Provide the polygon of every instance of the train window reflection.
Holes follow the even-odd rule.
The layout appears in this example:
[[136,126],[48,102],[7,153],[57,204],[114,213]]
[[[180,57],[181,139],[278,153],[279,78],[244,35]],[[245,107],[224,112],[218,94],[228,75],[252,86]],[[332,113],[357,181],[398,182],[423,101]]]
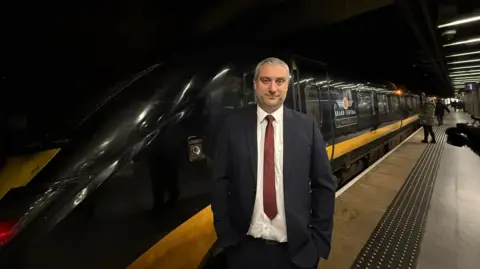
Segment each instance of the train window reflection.
[[254,91],[253,83],[254,73],[252,72],[249,73],[244,75],[244,81],[245,95],[245,99],[246,105],[249,105],[256,104],[255,89]]
[[314,117],[317,122],[318,126],[322,126],[322,117],[321,113],[319,89],[314,85],[306,85],[304,89],[306,102],[306,112]]
[[381,114],[385,114],[389,111],[388,110],[386,99],[386,96],[383,94],[379,94],[377,95],[378,99],[378,105],[379,113]]
[[399,105],[398,100],[398,96],[394,95],[391,95],[390,98],[391,103],[392,107],[393,108],[391,108],[393,112],[399,111],[398,110]]
[[411,109],[413,107],[412,102],[412,98],[409,96],[407,96],[405,97],[406,101],[406,107],[407,109]]
[[369,92],[359,92],[357,93],[358,101],[358,107],[359,115],[361,118],[370,117],[373,115],[374,108],[373,103],[373,93]]

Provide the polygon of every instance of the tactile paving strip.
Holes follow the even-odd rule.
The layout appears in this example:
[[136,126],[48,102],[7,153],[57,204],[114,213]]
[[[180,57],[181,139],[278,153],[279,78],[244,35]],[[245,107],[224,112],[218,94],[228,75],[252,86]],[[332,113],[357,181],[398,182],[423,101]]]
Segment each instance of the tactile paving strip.
[[446,140],[445,127],[436,127],[434,130],[437,138],[436,144],[428,144],[423,153],[389,207],[370,237],[366,244],[358,255],[351,269],[376,269],[385,268],[408,269],[415,268],[415,265],[428,209],[439,165]]

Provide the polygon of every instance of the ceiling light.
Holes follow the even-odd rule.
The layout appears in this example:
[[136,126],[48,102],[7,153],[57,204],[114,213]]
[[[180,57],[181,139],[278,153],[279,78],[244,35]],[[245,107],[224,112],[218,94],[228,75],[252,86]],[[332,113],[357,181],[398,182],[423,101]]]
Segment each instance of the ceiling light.
[[476,79],[477,80],[473,79],[472,80],[458,81],[451,82],[454,84],[462,84],[467,83],[476,82],[480,81],[480,80]]
[[474,79],[480,79],[480,75],[471,75],[467,77],[453,77],[450,79],[455,80],[459,80]]
[[455,81],[451,83],[454,84],[462,84],[466,83],[475,82],[479,80],[475,80],[471,79],[473,80],[458,81]]
[[476,62],[480,62],[480,59],[475,59],[471,60],[466,60],[462,61],[450,62],[447,64],[458,64],[467,63]]
[[476,68],[480,68],[480,65],[476,65],[472,66],[467,66],[459,67],[451,68],[448,70],[452,70],[467,69]]
[[462,41],[452,43],[443,45],[443,47],[453,46],[455,45],[468,44],[473,43],[480,42],[480,38],[474,38],[470,39]]
[[466,74],[474,72],[480,72],[480,69],[474,69],[472,70],[466,70],[458,71],[450,72],[450,74]]
[[470,55],[476,54],[480,54],[480,51],[472,51],[474,52],[463,53],[450,55],[446,56],[447,58],[450,57],[458,57]]
[[456,74],[451,74],[450,77],[456,77],[469,76],[476,75],[480,75],[480,72],[475,72],[473,73]]
[[480,80],[480,77],[452,77],[452,79],[451,77],[452,81],[459,81],[474,80]]
[[438,28],[442,28],[452,26],[468,23],[473,22],[480,20],[480,16],[473,16],[473,17],[457,20],[449,23],[443,24],[438,26]]

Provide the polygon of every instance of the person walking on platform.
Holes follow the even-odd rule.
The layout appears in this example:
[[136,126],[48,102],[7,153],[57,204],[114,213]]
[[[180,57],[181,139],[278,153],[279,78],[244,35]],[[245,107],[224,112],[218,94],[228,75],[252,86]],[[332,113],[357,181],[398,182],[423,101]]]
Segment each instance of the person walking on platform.
[[218,137],[213,160],[213,198],[211,203],[217,240],[214,246],[215,254],[224,253],[228,269],[279,269],[316,268],[320,258],[328,258],[331,246],[336,185],[332,173],[323,138],[313,118],[284,107],[283,103],[286,97],[289,83],[289,68],[285,62],[277,58],[267,58],[259,63],[256,68],[253,82],[258,105],[246,108],[228,116]]
[[421,112],[419,113],[419,117],[424,130],[424,138],[425,139],[420,142],[427,143],[428,143],[428,135],[430,134],[432,138],[431,143],[436,143],[435,134],[433,131],[434,118],[435,110],[435,105],[431,99],[427,99],[427,100],[423,105]]
[[446,112],[450,113],[450,111],[446,105],[442,103],[440,99],[438,99],[435,108],[435,114],[437,118],[438,124],[439,126],[443,124],[443,119],[445,111],[448,111]]

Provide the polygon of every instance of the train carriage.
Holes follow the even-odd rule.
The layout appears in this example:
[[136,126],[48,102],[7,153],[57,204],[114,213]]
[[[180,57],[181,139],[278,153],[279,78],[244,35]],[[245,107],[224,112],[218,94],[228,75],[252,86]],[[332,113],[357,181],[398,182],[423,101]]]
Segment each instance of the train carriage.
[[[233,111],[256,104],[252,82],[255,63],[271,54],[261,52],[253,56],[240,51],[233,53],[174,58],[152,66],[113,88],[85,113],[74,129],[69,130],[68,143],[57,144],[58,138],[34,143],[40,147],[17,150],[23,155],[10,157],[0,172],[1,192],[0,215],[0,265],[10,268],[30,268],[43,262],[42,257],[56,256],[54,268],[77,268],[94,267],[101,263],[103,268],[144,268],[154,264],[158,268],[199,268],[215,240],[209,201],[209,174],[217,133],[225,117]],[[420,95],[401,93],[390,84],[384,85],[353,76],[320,62],[289,54],[274,54],[285,60],[290,66],[291,78],[285,106],[310,115],[315,118],[327,144],[327,150],[339,187],[397,145],[418,127],[417,115],[421,105]],[[35,173],[24,173],[34,166]],[[62,255],[68,248],[72,253]],[[70,247],[71,242],[77,242],[74,248]],[[126,236],[127,230],[134,234]],[[99,251],[101,256],[92,256]]]

